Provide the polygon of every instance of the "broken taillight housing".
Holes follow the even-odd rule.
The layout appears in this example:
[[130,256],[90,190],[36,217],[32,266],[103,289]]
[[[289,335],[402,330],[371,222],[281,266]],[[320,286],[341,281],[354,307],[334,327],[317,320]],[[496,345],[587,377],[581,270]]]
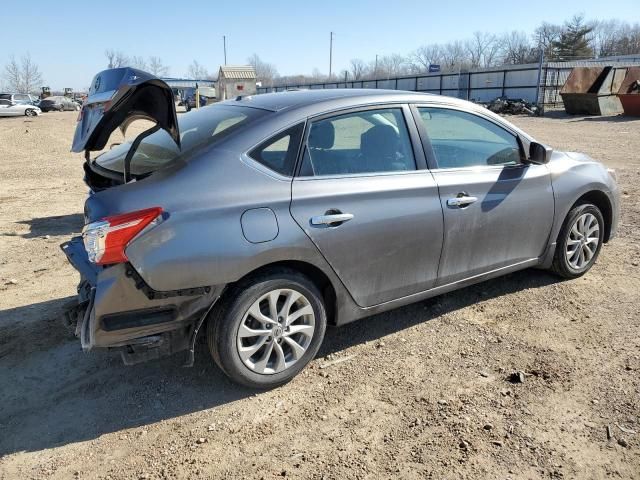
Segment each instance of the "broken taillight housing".
[[91,223],[85,226],[82,233],[85,249],[91,262],[100,265],[106,265],[126,262],[128,259],[125,252],[126,247],[134,237],[150,224],[158,219],[164,211],[159,206],[133,212],[106,217],[102,220]]

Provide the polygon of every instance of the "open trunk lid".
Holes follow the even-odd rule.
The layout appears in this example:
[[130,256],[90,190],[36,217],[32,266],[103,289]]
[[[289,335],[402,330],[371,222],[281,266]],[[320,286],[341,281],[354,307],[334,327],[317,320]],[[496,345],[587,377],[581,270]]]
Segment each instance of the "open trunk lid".
[[180,148],[180,137],[173,93],[169,86],[162,80],[146,72],[128,67],[104,70],[93,78],[88,97],[82,108],[76,128],[71,151],[76,152],[103,150],[112,132],[119,127],[124,131],[131,122],[138,119],[145,119],[156,123],[156,127],[165,130]]

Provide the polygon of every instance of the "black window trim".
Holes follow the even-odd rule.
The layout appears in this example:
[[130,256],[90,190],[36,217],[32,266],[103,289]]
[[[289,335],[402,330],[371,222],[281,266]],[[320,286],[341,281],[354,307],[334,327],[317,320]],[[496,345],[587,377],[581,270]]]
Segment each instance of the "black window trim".
[[[297,170],[300,151],[306,131],[306,122],[304,121],[298,121],[283,128],[272,134],[247,150],[244,155],[254,163],[265,169],[269,172],[284,178],[291,179]],[[294,157],[293,165],[291,170],[291,174],[285,174],[271,168],[254,157],[253,154],[256,150],[264,148],[281,139],[274,140],[278,137],[284,138],[288,132],[297,128],[301,128],[301,131],[297,139],[297,145],[293,144],[289,144],[289,148],[294,147],[296,150]],[[293,136],[291,136],[292,140],[295,140]]]
[[[429,170],[434,172],[457,171],[467,171],[481,169],[484,171],[489,170],[502,170],[506,168],[522,168],[528,166],[527,158],[522,140],[517,132],[487,115],[483,115],[482,112],[473,111],[454,104],[440,103],[411,103],[410,108],[413,116],[416,123],[423,147],[425,151]],[[442,168],[438,166],[436,157],[428,133],[420,115],[419,108],[437,108],[445,110],[454,110],[469,114],[490,122],[515,137],[520,149],[520,163],[513,165],[480,165],[465,167],[452,167]]]
[[[427,163],[417,125],[407,102],[385,102],[379,103],[346,107],[315,115],[308,117],[306,123],[304,132],[300,143],[294,176],[295,180],[302,180],[306,181],[335,178],[365,177],[412,174],[422,171],[427,170]],[[373,110],[378,110],[395,109],[401,110],[405,124],[407,129],[416,167],[415,170],[380,172],[356,173],[310,176],[300,176],[300,171],[312,123],[330,118],[337,117],[349,114]]]

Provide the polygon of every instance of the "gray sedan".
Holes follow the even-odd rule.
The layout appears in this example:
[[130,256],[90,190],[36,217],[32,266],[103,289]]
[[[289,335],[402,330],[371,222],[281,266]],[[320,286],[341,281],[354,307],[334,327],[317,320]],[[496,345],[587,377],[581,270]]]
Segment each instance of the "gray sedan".
[[[61,246],[81,275],[78,305],[68,312],[84,349],[119,348],[126,364],[184,351],[187,364],[192,364],[196,339],[204,334],[213,359],[233,380],[258,389],[281,385],[297,374],[317,353],[328,325],[339,325],[531,266],[548,269],[567,279],[581,276],[593,266],[604,243],[613,238],[620,213],[615,173],[583,154],[553,151],[502,118],[477,105],[452,98],[409,92],[353,89],[287,92],[239,98],[176,117],[172,92],[164,82],[144,72],[127,68],[103,71],[95,77],[74,138],[73,151],[85,152],[86,180],[92,191],[85,203],[85,232]],[[93,159],[90,153],[105,148],[112,130],[140,117],[155,121],[157,126]]]

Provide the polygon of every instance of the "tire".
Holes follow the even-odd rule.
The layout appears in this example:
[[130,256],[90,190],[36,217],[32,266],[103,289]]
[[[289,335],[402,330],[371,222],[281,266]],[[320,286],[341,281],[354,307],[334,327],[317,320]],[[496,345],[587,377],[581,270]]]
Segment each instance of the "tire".
[[[225,374],[234,381],[251,388],[262,389],[272,388],[285,384],[298,374],[315,356],[323,340],[327,323],[325,307],[319,289],[305,276],[290,269],[281,269],[256,277],[231,288],[209,317],[207,327],[207,343],[213,359]],[[278,315],[272,315],[269,310],[270,297],[274,297]],[[275,316],[280,323],[276,325],[265,322]],[[294,317],[287,328],[287,318]],[[287,310],[290,296],[294,299]],[[251,335],[256,330],[265,334]],[[241,337],[241,329],[246,333]]]
[[605,227],[604,219],[600,210],[594,204],[584,203],[573,207],[567,216],[559,233],[551,270],[561,277],[570,279],[582,276],[591,268],[597,259],[603,244]]
[[59,112],[63,112],[64,110],[64,106],[62,105],[60,105],[58,109]]
[[26,109],[25,111],[25,115],[31,117],[35,116],[37,115],[35,110],[33,109]]

